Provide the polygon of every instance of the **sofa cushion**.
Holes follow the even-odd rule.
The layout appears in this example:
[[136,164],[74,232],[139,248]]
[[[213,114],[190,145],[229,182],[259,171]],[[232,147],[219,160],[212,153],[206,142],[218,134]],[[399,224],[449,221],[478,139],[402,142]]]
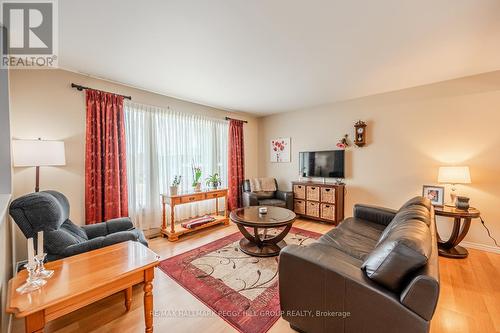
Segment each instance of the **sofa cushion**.
[[337,249],[359,260],[364,260],[372,252],[376,245],[378,239],[371,238],[352,230],[349,222],[344,226],[344,222],[338,227],[333,229],[319,238],[318,242],[322,244],[328,245]]
[[343,221],[341,223],[337,228],[345,228],[354,232],[361,235],[377,241],[380,239],[381,235],[386,227],[383,225],[365,220],[364,219],[356,218],[350,217],[352,218],[347,218]]
[[367,257],[362,266],[367,276],[371,279],[391,290],[399,293],[412,273],[427,263],[432,248],[431,233],[429,228],[424,222],[417,220],[409,220],[395,225],[388,233],[386,238],[380,243],[376,247]]
[[411,206],[418,205],[422,206],[426,208],[430,211],[431,207],[431,201],[427,198],[421,197],[420,195],[409,200],[401,206],[400,210]]
[[424,222],[428,227],[431,222],[431,216],[429,211],[425,207],[418,205],[414,205],[399,210],[389,225],[385,229],[381,235],[380,240],[379,238],[378,244],[384,241],[392,229],[398,225],[410,220],[418,220]]
[[286,202],[282,200],[276,199],[265,199],[263,200],[259,200],[259,205],[262,206],[269,206],[284,207],[286,206]]

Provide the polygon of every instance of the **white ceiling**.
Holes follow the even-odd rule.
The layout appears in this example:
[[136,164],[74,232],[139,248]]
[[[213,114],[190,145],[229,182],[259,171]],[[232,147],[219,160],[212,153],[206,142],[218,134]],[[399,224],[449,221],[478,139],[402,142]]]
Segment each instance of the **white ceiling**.
[[60,28],[60,67],[85,73],[171,96],[212,106],[262,115],[292,110],[421,85],[500,69],[500,0],[494,0],[294,0],[151,0],[147,1],[113,0],[60,0],[59,20]]

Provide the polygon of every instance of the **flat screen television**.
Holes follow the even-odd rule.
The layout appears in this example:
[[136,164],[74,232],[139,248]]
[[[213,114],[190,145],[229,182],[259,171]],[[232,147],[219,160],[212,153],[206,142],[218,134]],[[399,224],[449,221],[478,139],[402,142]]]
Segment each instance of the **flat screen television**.
[[336,178],[344,178],[344,150],[333,150],[331,151],[301,152],[299,154],[299,169],[302,177],[313,177]]

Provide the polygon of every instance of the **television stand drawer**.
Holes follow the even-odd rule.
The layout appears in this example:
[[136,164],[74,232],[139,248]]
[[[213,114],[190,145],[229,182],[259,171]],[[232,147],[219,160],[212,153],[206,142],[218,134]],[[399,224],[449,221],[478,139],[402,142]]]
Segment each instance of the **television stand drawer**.
[[323,203],[322,205],[321,203],[321,218],[324,219],[332,221],[335,221],[335,206],[332,204],[327,204]]
[[306,197],[306,189],[305,191],[306,186],[302,185],[293,185],[293,190],[294,198],[299,199],[305,199]]
[[318,201],[319,203],[320,199],[320,187],[318,186],[306,186],[306,190],[307,196],[306,198],[307,200]]
[[306,202],[303,200],[294,200],[294,211],[296,214],[300,214],[302,215],[306,214]]
[[306,204],[306,215],[314,217],[320,217],[320,204],[317,202],[308,201]]
[[335,202],[335,188],[333,187],[322,187],[321,190],[321,202],[324,203],[329,203],[334,204]]

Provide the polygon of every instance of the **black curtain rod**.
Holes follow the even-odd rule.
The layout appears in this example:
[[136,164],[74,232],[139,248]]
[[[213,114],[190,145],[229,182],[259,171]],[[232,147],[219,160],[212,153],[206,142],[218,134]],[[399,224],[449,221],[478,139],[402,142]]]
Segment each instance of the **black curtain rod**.
[[233,120],[240,121],[244,123],[248,123],[248,121],[244,120],[234,119],[236,118],[225,117],[225,120]]
[[[77,89],[79,91],[85,90],[88,89],[97,90],[99,89],[95,89],[87,87],[73,83],[71,83],[71,87]],[[119,94],[111,93],[113,94],[121,96],[126,99],[127,99],[131,100],[132,98],[131,96],[127,96]],[[103,92],[110,93],[112,92],[103,91]],[[103,90],[98,90],[101,91]]]

